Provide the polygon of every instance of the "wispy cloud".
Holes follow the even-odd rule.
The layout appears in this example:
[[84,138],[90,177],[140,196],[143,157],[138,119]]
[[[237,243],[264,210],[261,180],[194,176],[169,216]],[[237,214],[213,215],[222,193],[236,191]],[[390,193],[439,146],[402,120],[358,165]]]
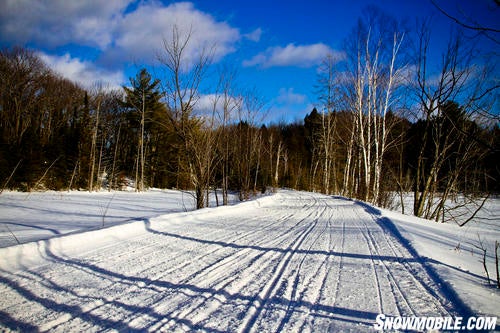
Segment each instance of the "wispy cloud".
[[258,28],[253,31],[244,35],[245,38],[254,42],[259,42],[263,32],[261,28]]
[[196,101],[195,110],[201,112],[210,113],[214,111],[222,115],[225,102],[229,110],[233,110],[237,108],[241,103],[241,96],[225,96],[221,94],[201,94]]
[[281,88],[278,96],[276,99],[277,102],[281,104],[302,104],[306,101],[307,97],[306,95],[297,93],[294,92],[294,88]]
[[277,97],[273,99],[269,122],[278,122],[290,120],[301,121],[305,115],[312,110],[313,106],[307,95],[295,92],[293,88],[281,88]]
[[287,66],[310,67],[317,65],[322,61],[327,54],[332,53],[337,53],[324,43],[316,43],[316,44],[306,45],[301,45],[289,44],[284,47],[278,46],[269,48],[265,51],[256,55],[251,59],[243,62],[243,65],[248,67],[255,66],[259,66],[265,68],[277,66]]

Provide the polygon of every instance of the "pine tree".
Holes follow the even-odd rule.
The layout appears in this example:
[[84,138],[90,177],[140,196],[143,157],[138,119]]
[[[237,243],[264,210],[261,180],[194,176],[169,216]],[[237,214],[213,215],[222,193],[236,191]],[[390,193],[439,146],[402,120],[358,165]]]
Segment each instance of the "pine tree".
[[145,141],[156,112],[165,107],[160,101],[162,96],[159,90],[159,86],[160,80],[152,78],[151,74],[145,69],[141,69],[138,73],[135,78],[130,78],[131,87],[123,87],[126,95],[124,104],[133,114],[133,118],[137,117],[139,127],[138,130],[138,141],[136,165],[136,191],[144,191],[145,168],[146,158]]

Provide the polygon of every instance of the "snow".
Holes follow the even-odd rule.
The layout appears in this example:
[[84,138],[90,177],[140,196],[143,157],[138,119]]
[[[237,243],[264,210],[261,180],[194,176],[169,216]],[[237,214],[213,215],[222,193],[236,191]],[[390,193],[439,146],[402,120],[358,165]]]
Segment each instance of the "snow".
[[[195,201],[191,193],[178,191],[153,189],[147,192],[122,191],[114,192],[103,191],[99,192],[72,191],[68,192],[34,192],[30,193],[14,192],[4,192],[0,197],[0,248],[26,242],[39,240],[67,234],[95,229],[133,221],[139,221],[171,212],[189,211],[195,209]],[[233,204],[236,200],[236,195],[231,195],[230,199]],[[215,207],[215,198],[211,195],[211,205]]]
[[[0,221],[8,226],[20,240],[30,242],[0,249],[0,329],[28,331],[184,331],[200,330],[217,332],[314,331],[371,331],[377,315],[383,313],[389,316],[442,316],[499,315],[500,292],[486,283],[478,250],[475,246],[478,231],[488,246],[500,237],[499,221],[494,219],[486,223],[474,222],[463,228],[449,224],[440,224],[373,207],[361,202],[318,194],[281,190],[276,194],[231,206],[188,211],[190,196],[177,191],[154,191],[143,193],[39,193],[27,194],[5,193],[0,196]],[[3,243],[13,236],[7,230],[1,235]],[[489,211],[497,215],[498,207],[494,202]],[[495,278],[494,267],[490,265],[490,275]],[[101,228],[103,214],[106,228]],[[488,252],[490,262],[494,252]]]
[[499,290],[495,288],[492,280],[490,288],[484,270],[481,246],[479,242],[483,242],[483,246],[487,251],[487,265],[490,278],[496,282],[495,249],[495,241],[500,241],[500,199],[494,199],[489,202],[480,218],[476,219],[461,227],[453,223],[439,223],[410,216],[405,216],[389,211],[384,211],[384,215],[388,217],[397,227],[400,232],[421,257],[429,263],[443,279],[447,283],[458,292],[460,297],[467,301],[468,306],[475,309],[477,313],[494,315],[498,316],[500,312],[498,308],[499,300]]

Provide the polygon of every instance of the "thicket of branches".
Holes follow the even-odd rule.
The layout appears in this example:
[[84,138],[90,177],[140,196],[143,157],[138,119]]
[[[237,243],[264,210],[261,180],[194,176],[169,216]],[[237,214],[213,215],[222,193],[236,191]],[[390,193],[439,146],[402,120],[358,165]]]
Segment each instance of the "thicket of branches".
[[[473,50],[456,33],[437,62],[440,68],[429,69],[430,28],[423,23],[412,41],[404,25],[376,11],[361,19],[346,43],[342,60],[328,55],[318,70],[318,105],[301,122],[264,125],[261,116],[266,112],[266,104],[254,90],[238,89],[236,71],[226,68],[210,71],[213,48],[201,46],[196,56],[186,55],[192,32],[174,28],[169,39],[165,39],[158,57],[161,75],[155,78],[145,69],[141,69],[126,88],[111,91],[101,84],[86,90],[52,72],[33,51],[21,48],[4,49],[0,54],[0,177],[3,181],[2,188],[27,190],[53,189],[118,190],[130,185],[141,191],[149,187],[187,189],[194,191],[198,209],[207,206],[209,191],[218,191],[226,205],[228,191],[237,191],[243,201],[253,193],[272,187],[281,187],[343,195],[386,206],[398,192],[402,203],[404,193],[414,192],[414,215],[443,220],[457,217],[443,203],[454,199],[458,207],[472,207],[467,213],[472,216],[481,204],[479,199],[499,191],[500,131],[495,101],[498,86],[486,62],[478,63]],[[200,103],[202,82],[208,79],[219,84],[209,96],[210,103]]]

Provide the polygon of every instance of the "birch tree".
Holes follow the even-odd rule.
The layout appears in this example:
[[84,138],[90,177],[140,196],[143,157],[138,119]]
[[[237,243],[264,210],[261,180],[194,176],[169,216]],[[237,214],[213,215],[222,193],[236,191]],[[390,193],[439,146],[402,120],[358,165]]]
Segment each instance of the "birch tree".
[[330,194],[332,188],[331,183],[333,183],[333,192],[338,193],[336,174],[337,174],[336,165],[336,150],[337,142],[335,134],[336,130],[336,118],[335,111],[342,107],[339,100],[340,96],[338,87],[339,81],[336,77],[337,72],[336,65],[341,56],[335,56],[332,54],[328,54],[318,69],[319,74],[318,77],[319,99],[322,104],[321,123],[321,128],[318,139],[319,140],[321,161],[322,167],[322,187],[325,194]]
[[375,9],[370,9],[364,21],[360,20],[352,38],[352,44],[347,48],[348,78],[343,78],[350,87],[345,90],[348,107],[355,116],[353,127],[353,138],[359,148],[358,163],[361,167],[359,171],[361,175],[360,190],[358,194],[363,200],[377,203],[380,195],[381,174],[383,167],[384,155],[389,147],[388,134],[392,125],[389,121],[388,112],[398,108],[398,94],[397,90],[401,85],[406,66],[404,61],[399,58],[405,38],[405,31],[398,22]]

